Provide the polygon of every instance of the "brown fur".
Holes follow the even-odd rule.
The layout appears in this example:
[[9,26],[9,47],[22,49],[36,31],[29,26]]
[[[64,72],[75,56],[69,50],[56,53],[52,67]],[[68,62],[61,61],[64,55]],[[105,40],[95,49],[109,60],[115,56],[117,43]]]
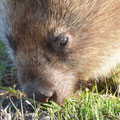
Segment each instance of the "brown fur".
[[[31,98],[34,91],[37,99],[41,101],[46,101],[50,98],[54,99],[58,103],[62,103],[65,99],[68,96],[75,90],[78,88],[79,80],[83,81],[96,80],[103,77],[107,77],[120,61],[120,0],[6,0],[4,1],[6,12],[6,18],[8,22],[8,26],[11,28],[10,31],[6,32],[5,33],[13,50],[16,61],[18,72],[19,80],[24,92],[28,94]],[[69,40],[68,44],[62,52],[56,48],[54,41],[60,35],[64,35],[68,36]],[[36,92],[35,90],[36,89],[40,92]]]

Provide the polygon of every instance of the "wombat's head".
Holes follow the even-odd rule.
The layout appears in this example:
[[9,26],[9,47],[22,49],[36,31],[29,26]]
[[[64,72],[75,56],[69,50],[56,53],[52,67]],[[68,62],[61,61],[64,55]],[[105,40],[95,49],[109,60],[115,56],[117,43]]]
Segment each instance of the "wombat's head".
[[[110,66],[104,66],[108,61],[109,58],[111,58],[112,54],[107,55],[105,51],[109,51],[109,48],[107,46],[109,41],[111,47],[113,43],[108,40],[109,36],[112,42],[114,35],[108,36],[109,29],[115,24],[110,21],[107,21],[109,18],[105,12],[100,9],[109,3],[97,0],[101,6],[96,6],[98,5],[97,1],[93,3],[92,1],[88,3],[88,0],[25,0],[6,0],[5,5],[6,3],[8,25],[10,29],[6,33],[7,38],[11,47],[13,50],[16,61],[18,72],[19,80],[21,84],[23,90],[28,96],[33,97],[33,96],[38,100],[43,101],[47,101],[51,99],[58,103],[62,103],[65,99],[68,96],[75,90],[78,88],[79,79],[84,80],[95,78],[103,74],[105,74],[109,67]],[[112,13],[111,8],[106,8],[111,15]],[[106,14],[106,20],[103,19]],[[112,10],[115,10],[114,6]],[[104,26],[107,24],[108,26]]]

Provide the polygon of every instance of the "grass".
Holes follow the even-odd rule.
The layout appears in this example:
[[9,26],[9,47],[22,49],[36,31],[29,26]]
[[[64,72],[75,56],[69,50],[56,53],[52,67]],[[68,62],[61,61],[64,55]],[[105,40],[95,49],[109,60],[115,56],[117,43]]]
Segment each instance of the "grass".
[[2,85],[2,75],[4,74],[6,66],[7,66],[7,61],[4,60],[6,56],[7,55],[5,51],[6,49],[5,45],[1,42],[0,43],[0,85]]
[[[2,113],[7,113],[8,116],[12,118],[14,115],[15,114],[17,115],[13,118],[16,120],[18,119],[22,120],[26,119],[25,120],[29,119],[32,120],[38,120],[42,119],[46,120],[51,118],[51,120],[120,120],[120,98],[115,96],[117,95],[116,94],[112,94],[111,91],[112,90],[107,89],[111,87],[107,86],[106,91],[98,92],[98,89],[96,84],[91,91],[89,89],[85,91],[80,90],[74,95],[66,99],[66,101],[65,105],[61,106],[58,105],[52,101],[51,100],[50,104],[44,103],[39,103],[34,100],[29,99],[27,98],[17,90],[14,89],[14,87],[11,88],[3,86],[2,83],[2,77],[5,73],[7,62],[5,62],[5,60],[4,56],[6,56],[5,47],[0,41],[0,90],[3,90],[3,92],[0,91],[0,105],[1,113],[0,111],[1,118],[3,117]],[[25,113],[24,110],[24,109],[28,106],[30,107],[27,109],[31,109],[32,107],[32,112]],[[7,107],[5,107],[5,109],[3,104],[6,99],[10,99],[9,100]],[[115,80],[119,79],[118,74],[117,74],[110,78]],[[13,98],[14,95],[17,100],[14,100],[14,96]],[[27,103],[27,106],[26,105],[23,103]],[[14,108],[15,110],[13,111],[12,109]],[[119,74],[119,70],[118,68],[118,72]],[[20,101],[16,103],[16,101]],[[20,107],[20,108],[18,107],[19,105]]]

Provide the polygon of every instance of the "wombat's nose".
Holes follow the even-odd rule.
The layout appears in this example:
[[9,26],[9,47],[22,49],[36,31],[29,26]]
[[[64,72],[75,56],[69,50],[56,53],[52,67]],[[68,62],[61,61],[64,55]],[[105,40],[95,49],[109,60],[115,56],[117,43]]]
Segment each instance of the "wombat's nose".
[[50,99],[51,99],[54,93],[54,89],[50,88],[46,88],[40,87],[33,83],[28,83],[24,85],[23,88],[23,92],[27,94],[27,96],[31,98],[35,98],[37,100],[41,102],[48,102],[49,100]]

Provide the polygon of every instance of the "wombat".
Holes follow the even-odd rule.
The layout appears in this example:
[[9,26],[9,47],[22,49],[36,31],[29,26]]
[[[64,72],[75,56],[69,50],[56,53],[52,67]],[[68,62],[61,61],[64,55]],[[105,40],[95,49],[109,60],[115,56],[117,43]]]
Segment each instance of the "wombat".
[[[23,91],[30,97],[35,97],[35,99],[44,102],[46,102],[52,99],[58,104],[62,104],[65,100],[65,98],[72,94],[76,90],[80,87],[79,81],[87,82],[91,80],[98,80],[109,76],[116,67],[120,62],[120,0],[0,0],[1,7],[1,15],[2,20],[1,24],[2,36],[3,40],[7,40],[12,51],[15,59],[18,72],[18,77]],[[118,81],[118,87],[120,81]]]

